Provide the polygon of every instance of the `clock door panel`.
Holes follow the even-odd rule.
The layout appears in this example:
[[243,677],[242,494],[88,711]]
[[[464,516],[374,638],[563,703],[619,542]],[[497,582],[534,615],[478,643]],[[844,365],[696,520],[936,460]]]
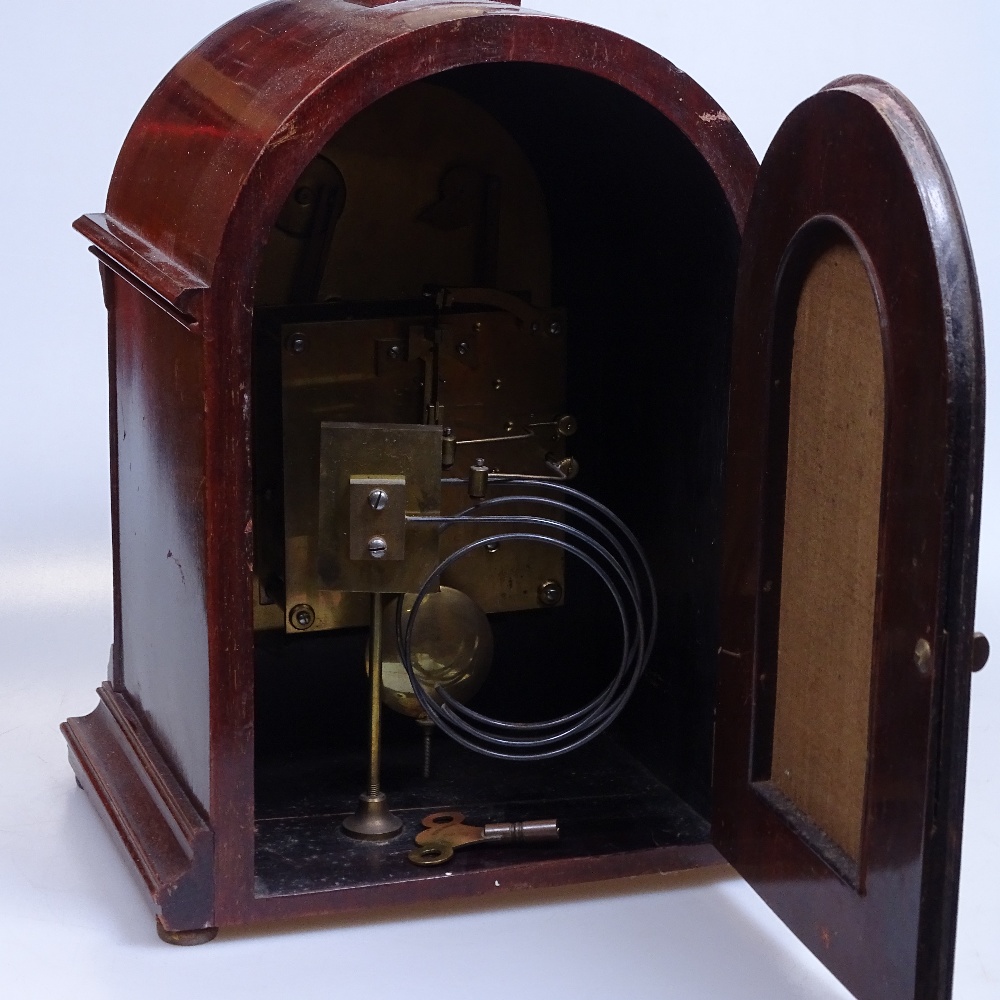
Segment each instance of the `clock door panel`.
[[792,352],[773,379],[780,414],[787,417],[771,445],[783,450],[771,456],[776,474],[785,460],[783,501],[776,490],[766,515],[780,536],[780,558],[766,566],[769,655],[778,668],[759,678],[761,734],[753,762],[755,787],[804,837],[809,838],[846,880],[860,885],[869,748],[878,574],[886,385],[878,307],[862,256],[848,238],[835,227],[823,226],[813,247],[800,249],[807,264],[792,323]]
[[753,199],[743,252],[734,331],[716,747],[714,839],[722,852],[801,938],[861,1000],[939,1000],[950,996],[972,641],[983,421],[982,336],[975,276],[961,213],[945,165],[924,123],[905,99],[883,82],[857,77],[837,82],[796,109],[782,126],[763,164]]

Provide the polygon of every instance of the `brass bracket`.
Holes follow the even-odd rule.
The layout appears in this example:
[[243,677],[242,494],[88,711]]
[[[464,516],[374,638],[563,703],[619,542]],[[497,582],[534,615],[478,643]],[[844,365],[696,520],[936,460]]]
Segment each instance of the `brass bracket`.
[[406,514],[440,514],[442,428],[419,424],[356,423],[324,421],[320,425],[318,523],[316,566],[320,591],[400,593],[416,591],[439,562],[438,530],[435,524],[406,525]]

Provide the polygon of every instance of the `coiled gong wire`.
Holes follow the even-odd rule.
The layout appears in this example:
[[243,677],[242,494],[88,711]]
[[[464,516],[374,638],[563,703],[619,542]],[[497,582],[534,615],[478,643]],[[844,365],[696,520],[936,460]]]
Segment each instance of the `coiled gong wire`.
[[[502,485],[533,490],[529,493],[496,495],[454,516],[407,516],[407,522],[440,523],[442,532],[456,525],[475,522],[498,526],[498,532],[464,545],[441,561],[424,581],[416,594],[404,627],[403,602],[398,602],[395,625],[400,659],[423,711],[443,732],[468,749],[493,758],[512,760],[541,760],[567,753],[594,739],[616,719],[631,696],[648,663],[659,617],[652,572],[637,539],[619,517],[598,501],[563,483],[511,478]],[[622,631],[622,652],[616,671],[604,690],[578,710],[541,722],[513,722],[489,717],[468,708],[438,685],[432,698],[415,675],[411,647],[419,608],[440,575],[461,558],[474,551],[508,541],[526,541],[553,546],[577,558],[595,572],[611,594],[620,619]],[[510,505],[527,505],[540,511],[536,514],[494,513]]]

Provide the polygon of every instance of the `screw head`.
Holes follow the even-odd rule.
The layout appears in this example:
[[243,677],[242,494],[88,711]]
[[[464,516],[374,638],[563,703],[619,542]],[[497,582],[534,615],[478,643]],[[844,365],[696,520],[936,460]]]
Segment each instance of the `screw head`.
[[308,341],[304,334],[300,333],[295,333],[290,338],[288,344],[289,348],[292,353],[299,354],[303,353],[306,349],[308,345]]
[[493,389],[497,390],[501,389],[502,385],[502,379],[498,378],[493,381]]
[[389,496],[385,490],[381,488],[375,488],[369,493],[368,500],[370,506],[373,510],[380,511],[386,507],[389,501]]
[[563,588],[559,582],[550,580],[541,584],[538,589],[538,600],[544,606],[555,606],[562,600],[563,592]]
[[456,344],[456,351],[458,355],[463,356],[467,354],[469,350],[469,345],[464,341]]
[[490,554],[494,554],[498,551],[499,547],[499,543],[495,542],[490,542],[485,545],[486,552]]
[[386,540],[381,536],[373,536],[369,541],[367,546],[370,556],[374,559],[380,559],[386,556],[388,547]]
[[387,353],[389,358],[393,360],[397,360],[401,358],[402,354],[402,350],[399,344],[393,344],[388,349]]
[[292,626],[298,630],[308,630],[315,622],[315,613],[313,608],[309,605],[304,603],[293,606],[289,614],[289,620]]
[[578,428],[577,419],[571,415],[567,414],[560,417],[557,423],[557,431],[560,436],[567,437],[574,435]]
[[558,336],[561,331],[561,327],[559,323],[554,321],[550,325],[549,329],[550,335],[554,336]]

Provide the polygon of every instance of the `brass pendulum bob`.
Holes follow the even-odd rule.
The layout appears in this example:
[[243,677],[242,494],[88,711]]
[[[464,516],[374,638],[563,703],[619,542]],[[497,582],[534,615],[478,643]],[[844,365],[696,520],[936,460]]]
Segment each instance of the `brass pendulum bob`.
[[[463,704],[475,695],[487,677],[492,663],[493,641],[488,618],[474,601],[462,591],[441,585],[438,590],[428,593],[423,599],[410,643],[412,670],[425,693],[440,704],[442,691]],[[415,719],[421,733],[423,752],[423,779],[429,779],[431,770],[432,735],[436,725],[427,715],[414,690],[409,674],[403,665],[396,633],[396,619],[401,610],[401,623],[405,632],[416,594],[402,594],[389,604],[383,627],[382,647],[384,655],[382,699],[385,706],[400,714]]]
[[369,792],[360,796],[358,808],[355,813],[345,818],[342,824],[345,833],[355,838],[377,841],[388,841],[399,833],[403,825],[402,821],[389,811],[385,795],[380,788],[381,719],[383,603],[381,594],[372,594],[370,640],[371,722],[370,735]]

